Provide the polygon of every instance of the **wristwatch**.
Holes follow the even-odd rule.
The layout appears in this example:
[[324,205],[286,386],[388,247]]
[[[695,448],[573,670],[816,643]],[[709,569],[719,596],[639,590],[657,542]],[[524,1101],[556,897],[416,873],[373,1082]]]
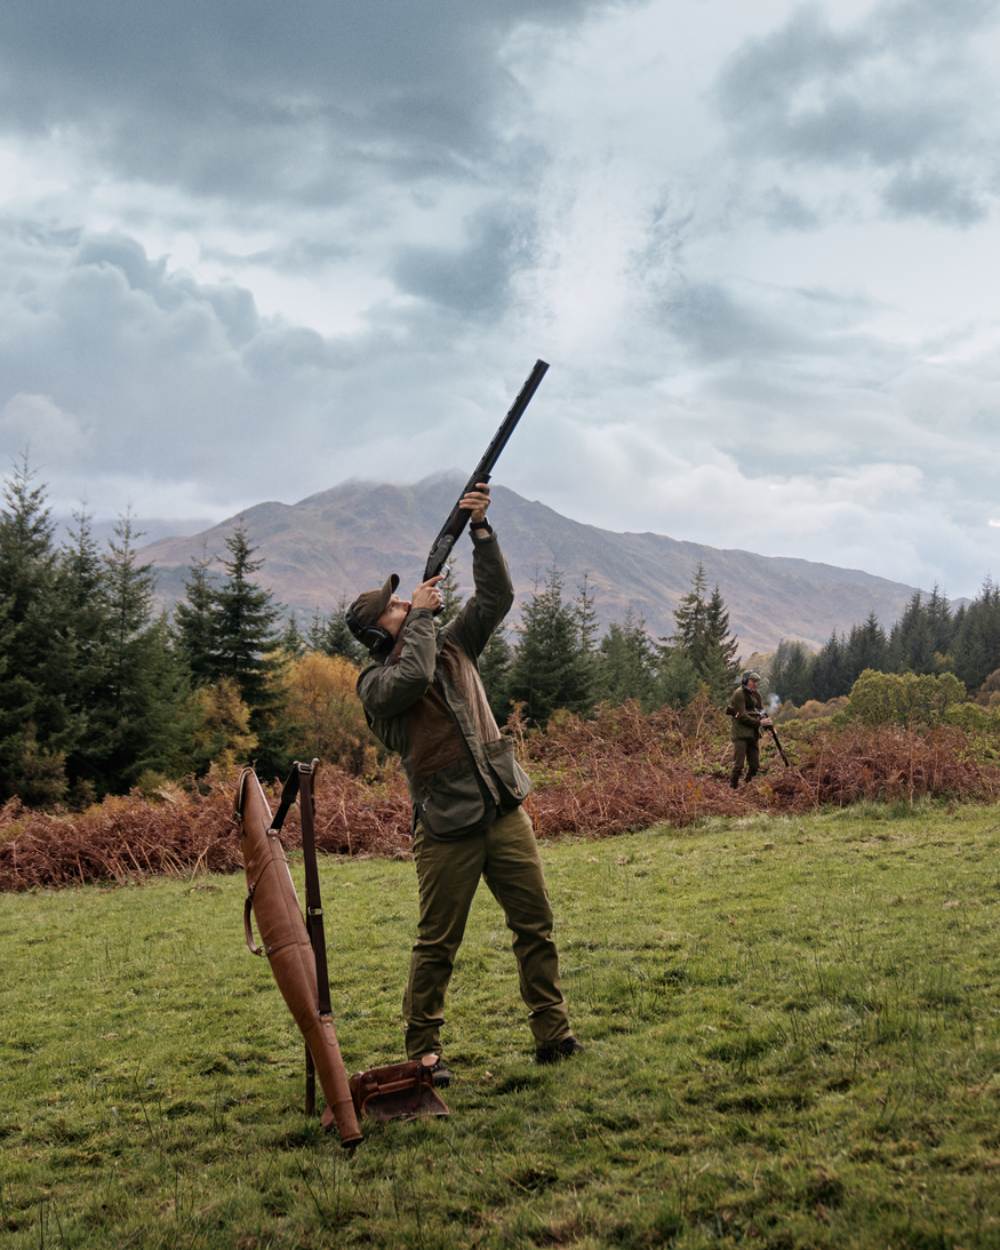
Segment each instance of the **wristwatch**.
[[477,521],[470,522],[470,530],[483,532],[486,534],[492,534],[493,530],[489,522],[484,519]]

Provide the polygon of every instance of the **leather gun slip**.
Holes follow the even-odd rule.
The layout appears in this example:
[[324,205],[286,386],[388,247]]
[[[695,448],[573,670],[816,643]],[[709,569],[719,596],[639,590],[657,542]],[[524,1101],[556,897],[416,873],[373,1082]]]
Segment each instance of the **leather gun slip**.
[[[272,811],[253,769],[245,768],[240,776],[237,805],[248,888],[244,919],[248,948],[256,955],[266,954],[279,988],[303,1036],[327,1101],[322,1124],[328,1129],[335,1122],[343,1146],[352,1146],[362,1139],[332,1016],[319,1010],[316,961],[278,831],[273,826]],[[256,920],[262,945],[255,944],[251,922],[251,907]]]

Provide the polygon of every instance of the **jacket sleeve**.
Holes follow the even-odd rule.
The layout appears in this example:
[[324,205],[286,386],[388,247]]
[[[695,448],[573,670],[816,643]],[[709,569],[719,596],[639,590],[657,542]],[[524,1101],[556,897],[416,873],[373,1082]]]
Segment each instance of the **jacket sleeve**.
[[436,634],[432,613],[426,609],[418,609],[410,613],[404,626],[403,642],[397,663],[375,667],[363,673],[358,683],[358,692],[367,713],[374,718],[389,718],[402,714],[425,694],[433,680],[437,657]]
[[474,658],[480,655],[494,631],[510,610],[514,600],[514,593],[509,571],[494,533],[482,539],[473,539],[473,570],[474,594],[463,606],[456,617],[446,628],[446,634]]

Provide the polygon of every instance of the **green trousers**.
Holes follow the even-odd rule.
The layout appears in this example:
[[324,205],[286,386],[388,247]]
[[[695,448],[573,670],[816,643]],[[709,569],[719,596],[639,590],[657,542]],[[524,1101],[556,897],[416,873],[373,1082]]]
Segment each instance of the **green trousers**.
[[734,762],[729,784],[737,789],[745,764],[747,768],[746,781],[748,782],[758,773],[760,760],[759,751],[759,742],[755,739],[735,739],[734,744]]
[[445,995],[479,880],[482,876],[504,912],[518,966],[521,995],[529,1011],[529,1023],[537,1045],[559,1041],[570,1034],[568,1014],[559,981],[558,958],[552,935],[553,918],[531,822],[524,810],[520,807],[496,820],[485,832],[448,841],[431,839],[418,821],[412,845],[419,889],[419,922],[403,1004],[406,1027],[406,1053],[410,1059],[441,1050],[440,1030],[444,1022]]

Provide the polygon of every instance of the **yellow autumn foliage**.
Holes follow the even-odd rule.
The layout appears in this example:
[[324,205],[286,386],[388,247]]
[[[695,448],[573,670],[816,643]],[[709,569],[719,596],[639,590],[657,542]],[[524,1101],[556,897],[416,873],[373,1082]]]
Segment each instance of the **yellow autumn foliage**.
[[373,775],[378,767],[376,745],[369,730],[355,690],[359,669],[346,658],[311,651],[289,661],[283,673],[285,718],[294,725],[299,758],[318,758],[322,761],[336,763],[357,775]]

